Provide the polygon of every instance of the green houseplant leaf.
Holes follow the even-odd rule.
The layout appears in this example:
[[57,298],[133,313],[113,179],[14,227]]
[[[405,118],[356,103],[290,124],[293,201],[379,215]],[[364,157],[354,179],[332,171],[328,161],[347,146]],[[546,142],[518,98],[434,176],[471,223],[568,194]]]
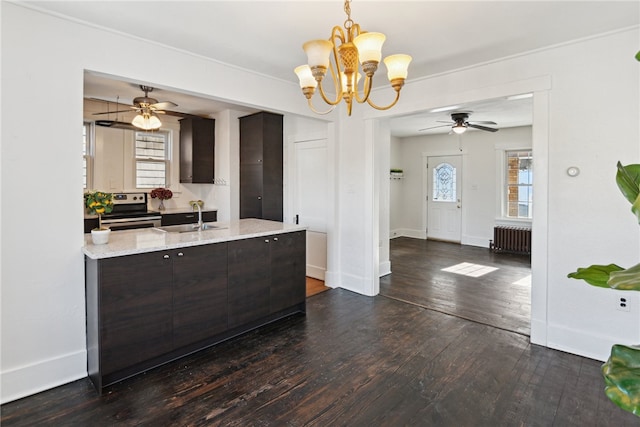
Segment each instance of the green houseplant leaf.
[[634,414],[640,417],[640,346],[628,346],[616,344],[612,347],[610,356],[607,362],[602,366],[602,370],[605,380],[605,394],[615,403],[621,408]]
[[[605,392],[608,398],[621,408],[640,417],[640,346],[613,345],[608,361],[603,365],[602,370],[606,382]],[[619,290],[633,290],[640,291],[640,264],[624,269],[614,264],[607,265],[595,265],[585,268],[578,268],[576,272],[570,273],[567,277],[584,280],[594,286]],[[640,164],[635,164],[624,166],[618,161],[617,166],[616,183],[624,196],[632,205],[631,210],[640,222]],[[635,57],[640,61],[640,51]]]
[[628,269],[617,271],[612,271],[608,282],[608,286],[614,289],[621,290],[631,290],[640,291],[640,264],[638,264]]
[[616,175],[616,182],[620,190],[624,196],[632,205],[631,209],[638,219],[639,224],[640,222],[640,164],[635,164],[624,166],[618,161],[617,166],[618,171]]
[[608,283],[612,272],[623,271],[623,268],[615,264],[610,264],[608,265],[594,265],[584,268],[578,268],[576,272],[568,274],[568,278],[581,279],[593,286],[607,288],[611,287]]

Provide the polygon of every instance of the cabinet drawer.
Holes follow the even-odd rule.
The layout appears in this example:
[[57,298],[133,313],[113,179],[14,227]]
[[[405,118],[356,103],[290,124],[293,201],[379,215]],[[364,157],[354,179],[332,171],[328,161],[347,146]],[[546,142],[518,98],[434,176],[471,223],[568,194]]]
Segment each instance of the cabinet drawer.
[[[162,226],[194,223],[198,221],[198,211],[194,212],[188,212],[168,214],[162,214],[162,221],[161,219]],[[202,218],[203,222],[213,222],[217,221],[217,211],[202,211]]]

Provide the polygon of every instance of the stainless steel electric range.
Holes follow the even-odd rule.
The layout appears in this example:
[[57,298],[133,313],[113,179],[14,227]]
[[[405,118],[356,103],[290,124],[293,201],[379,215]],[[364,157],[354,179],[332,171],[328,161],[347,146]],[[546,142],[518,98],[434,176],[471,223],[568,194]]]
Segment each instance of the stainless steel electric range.
[[[147,201],[148,193],[140,192],[133,192],[131,193],[114,193],[113,202],[113,209],[111,213],[102,215],[102,225],[109,228],[113,231],[141,228],[159,227],[161,224],[161,213],[148,209]],[[85,232],[97,226],[97,217],[94,224],[87,226],[87,222],[85,219]]]

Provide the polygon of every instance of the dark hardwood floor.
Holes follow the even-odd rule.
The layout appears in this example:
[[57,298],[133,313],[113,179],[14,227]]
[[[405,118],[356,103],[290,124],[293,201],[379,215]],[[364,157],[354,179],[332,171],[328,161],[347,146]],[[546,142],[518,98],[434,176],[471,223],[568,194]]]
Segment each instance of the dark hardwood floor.
[[109,387],[102,396],[98,396],[87,378],[2,406],[1,423],[3,427],[48,425],[67,426],[382,426],[638,426],[638,418],[618,408],[605,397],[599,362],[529,344],[529,337],[380,296],[366,297],[339,289],[332,289],[307,298],[307,315],[296,315]]
[[[401,237],[390,240],[390,254],[392,273],[380,279],[380,294],[392,298],[463,318],[526,335],[530,335],[530,283],[517,283],[522,279],[531,275],[529,256],[508,254],[494,254],[488,249],[437,241]],[[471,277],[441,270],[463,262],[492,267],[497,269],[479,277]]]

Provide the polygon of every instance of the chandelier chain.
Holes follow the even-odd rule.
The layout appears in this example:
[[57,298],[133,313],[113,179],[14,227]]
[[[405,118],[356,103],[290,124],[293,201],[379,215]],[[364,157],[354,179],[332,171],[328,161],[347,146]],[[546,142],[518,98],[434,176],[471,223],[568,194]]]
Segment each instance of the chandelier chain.
[[351,0],[345,0],[344,6],[344,10],[347,16],[347,18],[344,23],[344,28],[348,30],[352,27],[354,22],[351,18],[351,11],[350,4]]

